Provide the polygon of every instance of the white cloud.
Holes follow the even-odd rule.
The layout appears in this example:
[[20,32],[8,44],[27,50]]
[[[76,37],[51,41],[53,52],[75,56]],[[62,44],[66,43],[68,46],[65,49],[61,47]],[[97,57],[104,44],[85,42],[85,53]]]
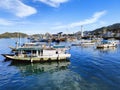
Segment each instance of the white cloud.
[[20,25],[18,26],[24,25],[22,26],[27,25],[34,25],[34,23],[27,21],[15,20],[9,20],[2,18],[0,18],[0,26],[14,26],[18,25],[16,26]]
[[30,6],[26,5],[19,0],[0,0],[0,8],[7,10],[7,11],[12,13],[19,17],[24,17],[29,16],[36,13],[37,12],[36,9]]
[[82,26],[80,25],[85,25],[94,23],[98,21],[100,17],[102,17],[106,12],[107,11],[102,11],[100,12],[96,12],[91,18],[83,20],[83,21],[76,22],[66,25],[57,26],[52,29],[56,29],[67,28],[72,28]]
[[0,18],[0,25],[9,26],[9,25],[13,25],[14,24],[10,21]]
[[37,0],[35,1],[39,1],[48,5],[52,7],[59,7],[60,5],[60,4],[68,2],[70,0]]

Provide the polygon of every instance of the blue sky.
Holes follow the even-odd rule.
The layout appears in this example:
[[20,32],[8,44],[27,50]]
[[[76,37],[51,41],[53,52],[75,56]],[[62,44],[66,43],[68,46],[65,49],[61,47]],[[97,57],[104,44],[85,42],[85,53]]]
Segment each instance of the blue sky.
[[85,31],[93,30],[100,27],[109,25],[120,22],[120,9],[119,11],[120,5],[119,6],[120,0],[0,0],[0,33],[9,32],[21,32],[29,34],[42,33],[47,33],[45,32],[54,33],[61,32],[61,31],[65,33],[71,33],[75,32],[80,31],[80,26],[83,25],[84,32]]

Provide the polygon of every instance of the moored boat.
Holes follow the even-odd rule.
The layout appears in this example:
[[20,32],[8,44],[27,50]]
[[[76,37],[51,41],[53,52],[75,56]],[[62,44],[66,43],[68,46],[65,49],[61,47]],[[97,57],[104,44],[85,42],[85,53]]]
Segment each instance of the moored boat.
[[86,46],[95,45],[95,42],[91,40],[82,40],[76,43],[72,44],[72,46]]
[[107,48],[112,47],[116,47],[118,43],[115,41],[102,41],[95,47],[100,48]]
[[35,62],[42,61],[40,62],[51,61],[57,61],[64,60],[68,58],[70,58],[71,54],[67,53],[66,54],[66,49],[64,48],[56,48],[58,49],[52,48],[45,48],[37,46],[32,46],[34,47],[22,47],[16,48],[16,52],[13,54],[2,54],[5,58],[16,61],[26,61]]

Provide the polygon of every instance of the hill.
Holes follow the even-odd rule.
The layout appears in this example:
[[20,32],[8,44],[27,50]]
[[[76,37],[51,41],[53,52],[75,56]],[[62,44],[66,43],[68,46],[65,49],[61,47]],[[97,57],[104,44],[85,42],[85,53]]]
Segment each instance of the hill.
[[109,35],[107,34],[111,35],[110,34],[112,35],[113,33],[114,38],[116,36],[118,36],[116,35],[120,33],[120,23],[118,23],[104,27],[102,27],[92,31],[90,32],[94,34],[94,35],[98,35],[103,34],[101,35],[105,34]]
[[7,32],[6,32],[2,34],[0,34],[0,38],[16,38],[20,37],[23,38],[29,36],[27,34],[18,32],[11,33]]

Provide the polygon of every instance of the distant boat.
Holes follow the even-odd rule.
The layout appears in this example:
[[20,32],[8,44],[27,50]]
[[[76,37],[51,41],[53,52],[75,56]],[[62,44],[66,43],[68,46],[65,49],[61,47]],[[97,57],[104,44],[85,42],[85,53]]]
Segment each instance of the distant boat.
[[83,46],[95,45],[95,42],[91,40],[83,40],[81,43],[82,47]]
[[95,41],[94,43],[92,40],[83,40],[77,43],[72,44],[72,46],[84,46],[95,45]]
[[104,40],[102,41],[95,47],[100,48],[107,48],[112,47],[116,47],[118,43],[118,41],[113,41],[115,40],[110,41],[108,40]]

